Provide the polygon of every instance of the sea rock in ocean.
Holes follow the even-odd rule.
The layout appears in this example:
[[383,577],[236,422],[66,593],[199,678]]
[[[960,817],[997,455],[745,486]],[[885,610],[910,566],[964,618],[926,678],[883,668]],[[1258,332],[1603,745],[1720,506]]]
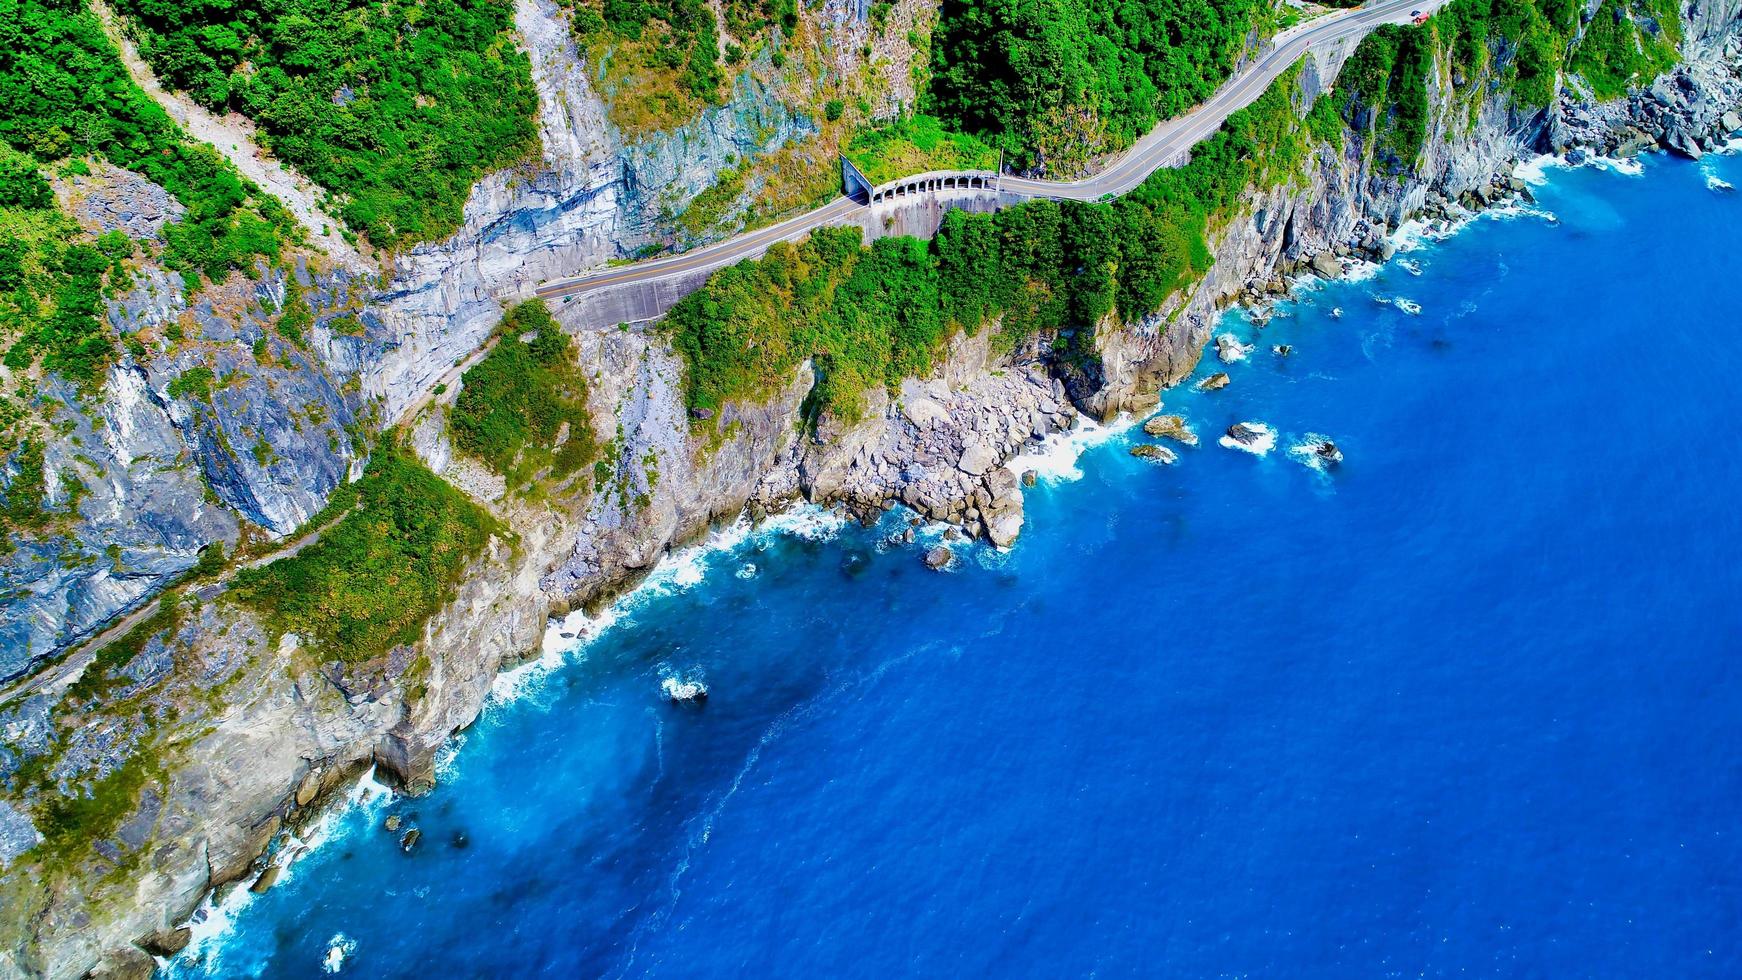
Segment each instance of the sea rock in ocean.
[[1284,344],[1273,345],[1272,350],[1277,356],[1286,357],[1292,354],[1293,349],[1292,345]]
[[1149,460],[1165,464],[1172,464],[1177,462],[1178,456],[1174,451],[1166,447],[1155,444],[1144,443],[1132,447],[1129,454],[1134,457]]
[[384,822],[384,829],[390,833],[394,833],[398,831],[402,822],[401,817],[397,814],[393,814],[388,816]]
[[1036,486],[1038,478],[1037,470],[1029,469],[1023,472],[1021,479],[1022,485],[1027,488],[1031,488]]
[[706,701],[708,694],[707,686],[701,681],[694,679],[683,679],[673,676],[668,676],[662,679],[661,686],[662,692],[668,700],[679,703],[692,703],[699,704]]
[[1228,437],[1245,446],[1252,446],[1257,444],[1264,434],[1264,428],[1258,424],[1241,422],[1230,426],[1227,432]]
[[1199,442],[1195,432],[1181,415],[1160,415],[1146,421],[1143,425],[1143,431],[1152,437],[1172,439],[1185,445],[1194,446]]
[[417,828],[410,828],[400,839],[399,844],[401,851],[408,854],[412,852],[419,842],[421,838],[421,830]]
[[1217,336],[1215,342],[1217,356],[1225,363],[1233,363],[1243,360],[1254,349],[1253,345],[1241,343],[1233,334],[1224,333]]
[[1206,378],[1196,386],[1200,391],[1212,391],[1219,390],[1228,386],[1230,382],[1230,376],[1224,372],[1218,372]]
[[1275,432],[1267,425],[1261,422],[1238,422],[1231,426],[1218,442],[1226,448],[1238,449],[1261,456],[1266,455],[1275,445]]
[[923,558],[924,563],[933,570],[942,570],[950,564],[953,558],[953,554],[949,548],[943,545],[938,545],[927,551]]

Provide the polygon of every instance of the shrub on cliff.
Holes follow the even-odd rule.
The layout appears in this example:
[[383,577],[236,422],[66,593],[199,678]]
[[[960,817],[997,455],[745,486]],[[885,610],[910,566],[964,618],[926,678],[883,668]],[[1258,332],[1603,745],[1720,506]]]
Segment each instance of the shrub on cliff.
[[350,662],[372,661],[396,645],[418,641],[426,620],[450,601],[466,564],[479,554],[497,525],[487,512],[419,463],[407,449],[389,438],[376,450],[361,481],[336,491],[330,508],[344,514],[312,544],[293,556],[237,573],[229,594],[264,615],[272,629],[296,633],[320,655]]
[[571,338],[558,326],[541,300],[531,300],[512,309],[502,321],[496,346],[477,364],[466,371],[449,419],[455,445],[505,477],[511,490],[541,475],[559,481],[591,464],[600,455],[586,403],[586,385]]

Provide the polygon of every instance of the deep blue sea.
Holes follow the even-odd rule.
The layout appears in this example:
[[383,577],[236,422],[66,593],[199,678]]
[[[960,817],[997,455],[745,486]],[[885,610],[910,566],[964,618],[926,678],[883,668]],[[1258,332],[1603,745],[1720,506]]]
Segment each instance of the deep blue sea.
[[[432,795],[353,807],[271,893],[230,907],[231,930],[196,947],[183,976],[396,978],[532,976],[1726,976],[1742,975],[1742,371],[1736,316],[1742,199],[1707,185],[1712,175],[1742,184],[1742,159],[1652,160],[1642,174],[1551,170],[1538,215],[1486,219],[1363,280],[1319,288],[1262,331],[1231,313],[1226,327],[1258,345],[1225,391],[1164,393],[1204,438],[1171,468],[1128,456],[1136,432],[1111,436],[1029,494],[1027,529],[1010,553],[971,548],[949,573],[928,572],[916,547],[884,544],[899,517],[871,531],[809,519],[809,536],[769,531],[669,568],[600,636],[465,732]],[[1335,473],[1317,473],[1286,453],[1307,432],[1331,436],[1347,456]],[[1216,444],[1241,419],[1274,426],[1279,446],[1263,458]],[[662,678],[702,677],[712,694],[701,709],[664,702]],[[409,856],[380,825],[392,813],[424,833]]]

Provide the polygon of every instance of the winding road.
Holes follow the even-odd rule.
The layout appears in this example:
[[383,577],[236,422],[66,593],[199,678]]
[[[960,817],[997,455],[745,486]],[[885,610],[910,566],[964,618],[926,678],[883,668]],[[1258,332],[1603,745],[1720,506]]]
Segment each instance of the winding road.
[[[1075,181],[1052,181],[1006,176],[998,179],[998,194],[1017,197],[1093,201],[1130,192],[1155,170],[1183,160],[1188,150],[1217,131],[1230,115],[1255,101],[1277,78],[1314,46],[1363,35],[1381,24],[1409,22],[1416,12],[1432,12],[1446,0],[1380,0],[1363,6],[1325,15],[1280,33],[1268,43],[1264,54],[1193,111],[1158,125],[1098,173]],[[534,294],[542,298],[568,297],[603,288],[714,269],[759,256],[773,243],[801,239],[817,228],[843,223],[867,206],[844,195],[819,208],[774,224],[681,254],[550,281],[537,287]],[[931,172],[929,179],[966,179],[986,176],[981,172]],[[915,179],[911,176],[877,187],[872,196]]]
[[[1381,0],[1364,6],[1325,15],[1282,32],[1270,41],[1261,57],[1218,90],[1207,102],[1185,115],[1161,123],[1096,174],[1076,181],[1048,181],[975,172],[936,172],[899,179],[873,189],[873,197],[916,181],[974,180],[978,186],[994,180],[999,196],[1087,201],[1128,193],[1156,169],[1184,160],[1186,151],[1218,130],[1228,116],[1256,100],[1272,82],[1314,46],[1362,35],[1380,24],[1408,22],[1416,11],[1432,11],[1447,0]],[[718,268],[761,255],[774,242],[801,239],[816,228],[845,223],[868,206],[844,195],[813,211],[685,253],[548,282],[535,289],[536,296],[550,298],[578,295],[596,289]],[[70,650],[61,661],[0,688],[0,705],[37,692],[71,684],[107,645],[156,612],[160,603],[156,598]],[[292,555],[318,540],[325,526],[307,531],[287,546],[231,569],[193,591],[202,599],[209,600],[221,593],[237,571]],[[442,375],[441,382],[450,385],[494,345],[491,340]],[[412,419],[434,396],[432,386],[399,417]]]

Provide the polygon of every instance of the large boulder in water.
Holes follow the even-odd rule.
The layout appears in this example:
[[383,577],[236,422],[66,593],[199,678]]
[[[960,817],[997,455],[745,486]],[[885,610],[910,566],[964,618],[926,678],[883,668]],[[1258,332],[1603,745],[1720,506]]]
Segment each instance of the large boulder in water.
[[1167,464],[1177,463],[1178,456],[1173,450],[1159,445],[1146,443],[1133,446],[1130,451],[1131,456]]
[[1231,380],[1228,374],[1224,372],[1217,372],[1198,383],[1197,388],[1203,391],[1212,391],[1219,390],[1228,386]]
[[953,554],[949,548],[943,545],[938,545],[927,551],[923,558],[924,563],[933,570],[941,570],[947,567],[953,559]]
[[1183,417],[1178,415],[1160,415],[1146,421],[1143,426],[1143,432],[1153,437],[1171,439],[1185,445],[1195,445],[1199,442],[1197,435]]

